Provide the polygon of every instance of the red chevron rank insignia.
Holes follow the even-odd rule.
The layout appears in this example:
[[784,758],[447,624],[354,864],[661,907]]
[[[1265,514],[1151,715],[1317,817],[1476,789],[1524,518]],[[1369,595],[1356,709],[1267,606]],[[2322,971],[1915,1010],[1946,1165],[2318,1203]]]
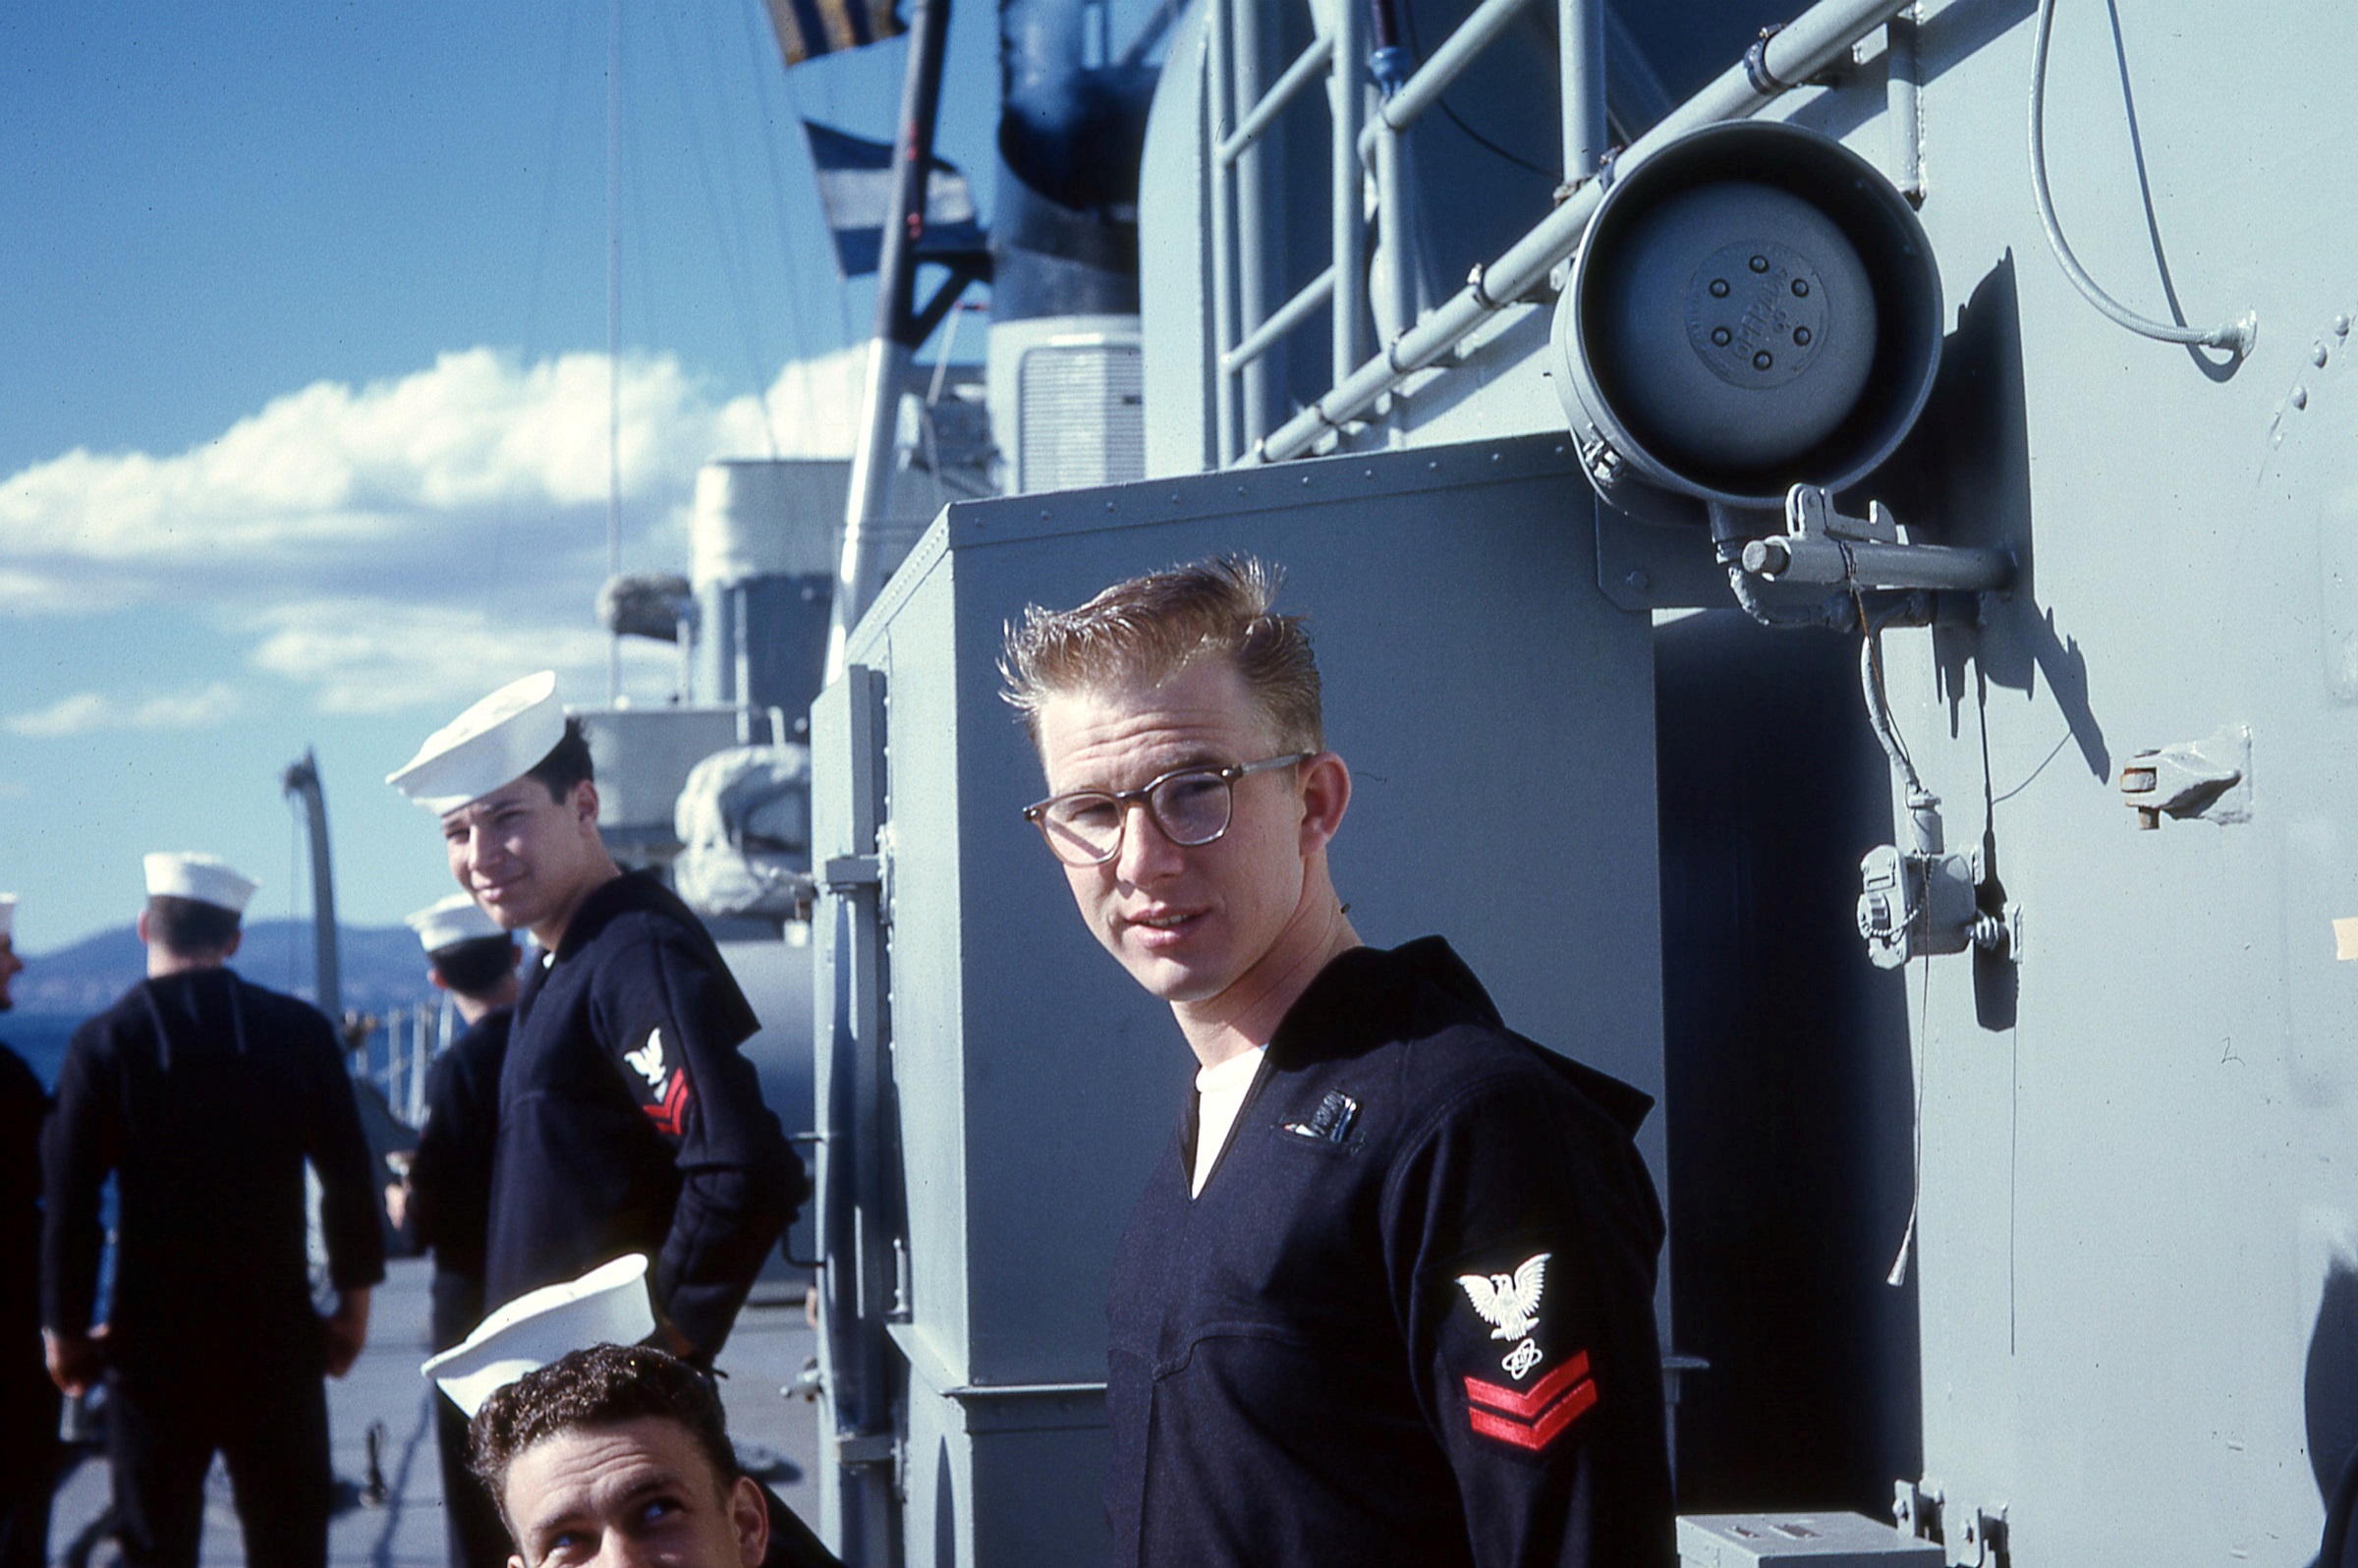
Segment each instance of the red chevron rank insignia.
[[684,1071],[675,1069],[659,1102],[646,1104],[642,1107],[652,1120],[658,1131],[671,1138],[682,1137],[684,1121],[692,1097],[689,1082]]
[[1469,1402],[1469,1421],[1473,1431],[1535,1452],[1543,1451],[1598,1401],[1597,1387],[1589,1375],[1589,1355],[1583,1351],[1525,1390],[1516,1390],[1469,1376],[1464,1379]]

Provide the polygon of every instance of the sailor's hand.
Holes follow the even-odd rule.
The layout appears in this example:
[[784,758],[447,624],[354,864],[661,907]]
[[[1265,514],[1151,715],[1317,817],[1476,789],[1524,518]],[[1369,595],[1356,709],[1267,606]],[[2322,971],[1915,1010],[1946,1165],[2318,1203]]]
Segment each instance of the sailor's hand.
[[387,1185],[384,1191],[384,1204],[387,1216],[393,1228],[399,1230],[406,1228],[407,1211],[411,1189],[406,1182]]
[[348,1372],[365,1346],[369,1313],[369,1290],[365,1286],[343,1291],[336,1311],[323,1320],[324,1369],[328,1376],[341,1378]]
[[82,1396],[102,1379],[105,1362],[105,1325],[87,1332],[64,1332],[52,1329],[43,1329],[46,1363],[50,1376],[62,1392],[70,1396]]

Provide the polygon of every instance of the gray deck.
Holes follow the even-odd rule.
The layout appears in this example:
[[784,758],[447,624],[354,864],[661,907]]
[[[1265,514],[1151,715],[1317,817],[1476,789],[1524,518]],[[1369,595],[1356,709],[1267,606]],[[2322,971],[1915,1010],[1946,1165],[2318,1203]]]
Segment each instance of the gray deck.
[[[331,1528],[330,1560],[338,1568],[439,1568],[447,1559],[430,1390],[417,1372],[427,1352],[428,1261],[397,1259],[374,1298],[368,1347],[348,1377],[328,1384],[334,1468],[348,1499],[366,1481],[365,1434],[372,1422],[384,1424],[380,1463],[388,1493],[381,1506],[356,1502],[338,1514]],[[816,1407],[781,1393],[815,1348],[798,1297],[791,1301],[758,1299],[744,1312],[719,1365],[732,1436],[743,1446],[761,1445],[784,1455],[801,1473],[793,1479],[767,1478],[780,1496],[808,1518],[815,1514]],[[58,1494],[51,1530],[51,1559],[58,1560],[82,1529],[107,1506],[108,1486],[103,1460],[91,1459],[68,1477]],[[201,1561],[210,1568],[243,1563],[243,1544],[226,1476],[217,1464],[210,1479]],[[113,1560],[102,1545],[93,1563]]]

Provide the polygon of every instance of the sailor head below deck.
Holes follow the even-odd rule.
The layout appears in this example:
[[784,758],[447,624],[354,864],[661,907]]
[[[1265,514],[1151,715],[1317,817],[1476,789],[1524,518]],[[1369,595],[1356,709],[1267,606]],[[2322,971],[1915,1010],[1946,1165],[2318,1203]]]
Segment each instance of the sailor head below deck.
[[573,1352],[498,1390],[477,1411],[471,1430],[473,1468],[499,1506],[519,1550],[510,1567],[663,1564],[668,1568],[754,1568],[762,1561],[768,1544],[768,1511],[759,1487],[738,1465],[712,1384],[685,1363],[650,1348],[603,1344]]
[[151,979],[191,970],[220,967],[242,944],[241,915],[258,885],[210,855],[158,852],[143,857],[147,901],[138,921],[138,934],[147,950],[147,974]]
[[599,804],[588,743],[579,720],[565,716],[552,672],[543,671],[504,686],[429,736],[413,758],[386,781],[439,816],[454,878],[504,930],[529,929],[544,949],[555,952],[573,916],[588,895],[620,873],[597,833]]
[[1147,990],[1167,1002],[1206,1068],[1259,1046],[1328,960],[1359,943],[1329,881],[1327,848],[1347,810],[1352,783],[1344,760],[1324,748],[1319,678],[1302,619],[1271,610],[1279,574],[1253,559],[1226,558],[1127,580],[1068,612],[1032,608],[1008,634],[1003,665],[1009,701],[1023,713],[1044,768],[1048,797],[1026,811],[1062,866],[1089,929]]

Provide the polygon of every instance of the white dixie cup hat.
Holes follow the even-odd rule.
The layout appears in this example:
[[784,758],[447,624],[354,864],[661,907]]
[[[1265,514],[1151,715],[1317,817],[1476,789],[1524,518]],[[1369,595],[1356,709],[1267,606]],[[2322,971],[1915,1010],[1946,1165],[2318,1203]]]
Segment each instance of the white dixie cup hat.
[[489,1315],[463,1343],[422,1363],[421,1374],[438,1385],[471,1420],[495,1391],[574,1351],[600,1344],[636,1345],[654,1332],[655,1322],[646,1279],[649,1260],[635,1253],[602,1265],[574,1280],[536,1289],[510,1301]]
[[564,737],[566,721],[553,671],[541,671],[512,682],[484,698],[425,739],[415,757],[387,777],[386,782],[422,807],[439,814],[454,811],[522,777],[547,756]]

